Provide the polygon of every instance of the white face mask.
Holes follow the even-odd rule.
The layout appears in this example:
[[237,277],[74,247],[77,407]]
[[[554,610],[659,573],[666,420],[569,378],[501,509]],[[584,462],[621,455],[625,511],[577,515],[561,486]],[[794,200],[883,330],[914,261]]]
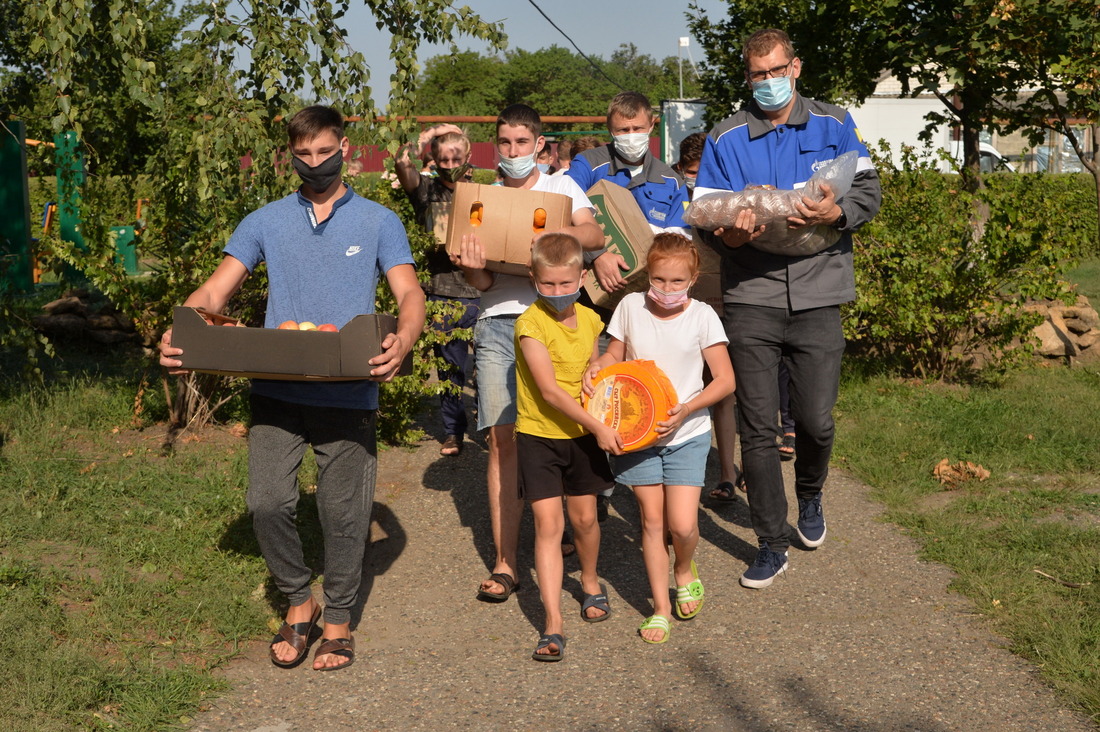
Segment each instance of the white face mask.
[[508,158],[501,156],[499,165],[504,175],[509,178],[516,179],[522,179],[527,177],[535,169],[536,163],[536,155],[534,151],[530,155]]
[[613,136],[615,150],[619,157],[626,162],[633,163],[641,161],[646,153],[649,149],[649,133],[627,133]]

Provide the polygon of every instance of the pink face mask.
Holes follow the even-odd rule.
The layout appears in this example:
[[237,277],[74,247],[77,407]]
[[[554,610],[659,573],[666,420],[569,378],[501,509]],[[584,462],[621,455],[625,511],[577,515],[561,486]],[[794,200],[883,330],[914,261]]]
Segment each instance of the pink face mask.
[[689,298],[689,289],[676,292],[664,292],[651,284],[647,295],[653,302],[666,309],[673,309],[688,302]]

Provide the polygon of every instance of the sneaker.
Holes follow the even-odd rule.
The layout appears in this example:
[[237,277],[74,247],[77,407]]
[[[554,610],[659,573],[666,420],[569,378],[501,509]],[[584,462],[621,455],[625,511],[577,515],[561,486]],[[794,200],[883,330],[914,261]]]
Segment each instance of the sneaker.
[[799,507],[799,516],[796,529],[799,538],[804,545],[809,548],[816,548],[824,542],[826,534],[826,523],[823,516],[821,504],[822,493],[818,492],[812,499],[798,499]]
[[768,587],[773,581],[776,576],[784,572],[788,567],[787,552],[780,553],[771,550],[767,542],[762,542],[753,565],[740,577],[740,584],[745,587],[758,589]]

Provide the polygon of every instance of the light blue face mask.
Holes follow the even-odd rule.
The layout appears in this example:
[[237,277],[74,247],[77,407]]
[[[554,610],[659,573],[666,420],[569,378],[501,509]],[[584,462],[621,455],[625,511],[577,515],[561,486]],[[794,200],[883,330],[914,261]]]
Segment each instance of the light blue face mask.
[[793,95],[793,87],[790,77],[774,77],[752,83],[753,97],[761,109],[767,111],[776,111],[785,107],[790,101]]
[[580,298],[581,290],[579,287],[575,292],[561,295],[546,295],[539,292],[536,286],[539,298],[543,301],[546,302],[548,306],[556,312],[559,313],[575,303]]
[[537,155],[533,151],[531,154],[514,158],[508,158],[501,156],[499,166],[504,175],[509,178],[516,179],[523,179],[529,176],[535,168],[536,164],[535,159]]
[[551,165],[547,164],[538,163],[536,166],[540,173],[547,174]]

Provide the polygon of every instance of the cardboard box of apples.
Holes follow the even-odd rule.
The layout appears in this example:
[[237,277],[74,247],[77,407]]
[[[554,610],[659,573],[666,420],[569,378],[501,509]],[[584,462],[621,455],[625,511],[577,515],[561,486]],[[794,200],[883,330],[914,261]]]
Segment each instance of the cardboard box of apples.
[[[386,335],[396,331],[397,317],[386,314],[358,315],[339,330],[332,324],[316,325],[310,322],[285,321],[277,329],[245,327],[233,318],[188,307],[175,307],[173,318],[172,344],[184,350],[181,357],[184,367],[191,370],[232,376],[288,380],[355,380],[369,378],[371,367],[368,360],[382,353],[381,344]],[[411,352],[399,371],[399,375],[411,374],[412,369]]]

